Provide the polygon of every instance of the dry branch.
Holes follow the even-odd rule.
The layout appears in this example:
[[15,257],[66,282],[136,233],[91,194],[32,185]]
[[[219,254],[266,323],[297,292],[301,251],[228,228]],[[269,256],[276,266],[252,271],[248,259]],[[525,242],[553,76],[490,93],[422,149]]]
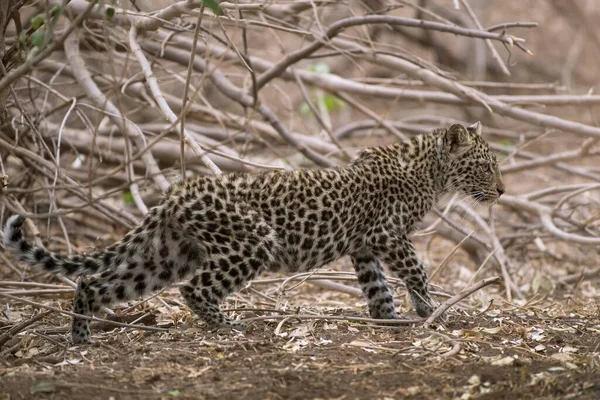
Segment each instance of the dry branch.
[[434,321],[445,313],[444,312],[457,303],[479,290],[486,286],[493,284],[499,284],[502,280],[498,277],[493,277],[484,279],[473,285],[464,289],[460,293],[441,304],[426,320],[424,324],[424,328],[429,328]]
[[17,324],[12,327],[6,332],[0,336],[0,348],[15,335],[25,329],[29,326],[51,314],[51,311],[44,312],[40,312],[35,315],[31,318],[27,320],[21,322]]

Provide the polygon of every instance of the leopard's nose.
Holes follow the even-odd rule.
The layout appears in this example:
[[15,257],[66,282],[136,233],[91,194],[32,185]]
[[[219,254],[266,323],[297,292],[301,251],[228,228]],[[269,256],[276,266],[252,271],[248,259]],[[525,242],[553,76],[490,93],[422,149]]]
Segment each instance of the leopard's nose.
[[497,186],[497,191],[499,195],[500,196],[504,194],[505,192],[505,188],[500,186]]

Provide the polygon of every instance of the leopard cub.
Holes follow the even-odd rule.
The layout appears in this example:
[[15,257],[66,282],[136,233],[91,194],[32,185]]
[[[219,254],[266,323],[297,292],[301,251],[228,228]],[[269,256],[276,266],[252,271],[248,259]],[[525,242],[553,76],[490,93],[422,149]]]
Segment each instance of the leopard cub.
[[[138,226],[112,246],[86,254],[65,256],[33,246],[22,235],[23,216],[13,216],[8,219],[4,232],[4,245],[23,262],[69,277],[90,276],[79,281],[74,300],[74,312],[88,316],[99,311],[101,307],[156,292],[174,282],[189,279],[180,290],[189,307],[202,319],[212,325],[234,327],[238,326],[221,312],[220,303],[228,296],[264,271],[282,270],[300,272],[320,267],[348,254],[351,258],[371,316],[380,319],[397,318],[391,291],[386,280],[382,263],[395,275],[403,279],[418,315],[425,317],[431,314],[433,304],[428,292],[426,272],[408,236],[442,195],[460,191],[483,203],[493,204],[505,191],[495,156],[481,136],[481,125],[477,123],[466,128],[458,123],[393,145],[364,150],[349,166],[324,169],[204,176],[172,186],[158,206],[154,207]],[[72,340],[76,343],[90,343],[89,321],[74,316],[72,324]]]

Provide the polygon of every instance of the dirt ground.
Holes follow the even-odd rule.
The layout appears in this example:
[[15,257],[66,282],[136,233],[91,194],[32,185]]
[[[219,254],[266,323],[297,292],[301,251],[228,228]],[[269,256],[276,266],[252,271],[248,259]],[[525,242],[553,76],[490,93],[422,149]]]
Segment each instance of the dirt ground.
[[[167,316],[184,321],[176,325],[163,319],[165,314],[152,308],[147,324],[169,328],[168,332],[160,333],[118,329],[105,330],[96,323],[93,346],[72,346],[67,336],[68,318],[52,316],[41,321],[40,325],[13,339],[3,348],[0,372],[0,399],[132,399],[161,398],[202,399],[231,398],[256,399],[339,399],[390,398],[430,399],[434,398],[475,399],[600,399],[600,313],[597,307],[577,304],[566,294],[561,300],[520,307],[490,307],[482,312],[461,307],[450,311],[445,322],[429,330],[422,327],[383,327],[350,321],[297,320],[293,317],[277,321],[257,321],[244,333],[209,331],[187,314],[175,313]],[[319,308],[309,306],[294,310],[303,315],[316,312],[328,315],[364,316],[364,310],[334,307]],[[315,289],[302,289],[299,298],[314,296]],[[338,293],[337,299],[352,304],[354,298]],[[174,291],[163,295],[164,299],[176,298]],[[260,312],[243,312],[244,317],[260,315]]]

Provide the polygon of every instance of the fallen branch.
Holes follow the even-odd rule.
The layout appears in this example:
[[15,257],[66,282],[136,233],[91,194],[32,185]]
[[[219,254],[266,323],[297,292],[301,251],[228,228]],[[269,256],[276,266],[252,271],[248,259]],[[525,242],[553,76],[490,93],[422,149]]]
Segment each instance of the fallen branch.
[[29,326],[51,314],[51,311],[44,312],[40,312],[35,315],[31,318],[20,323],[15,325],[6,332],[0,336],[0,348],[15,335],[25,329]]
[[122,323],[101,318],[79,314],[67,311],[54,307],[21,298],[0,292],[0,297],[7,298],[22,303],[45,309],[69,316],[91,321],[100,322],[114,326],[132,329],[143,330],[157,332],[168,332],[168,329],[139,325]]
[[501,278],[497,277],[493,277],[484,279],[473,285],[464,289],[458,294],[441,304],[426,320],[423,326],[426,328],[430,328],[431,324],[438,318],[446,311],[455,304],[459,302],[472,294],[486,286],[493,284],[498,284],[501,282]]

